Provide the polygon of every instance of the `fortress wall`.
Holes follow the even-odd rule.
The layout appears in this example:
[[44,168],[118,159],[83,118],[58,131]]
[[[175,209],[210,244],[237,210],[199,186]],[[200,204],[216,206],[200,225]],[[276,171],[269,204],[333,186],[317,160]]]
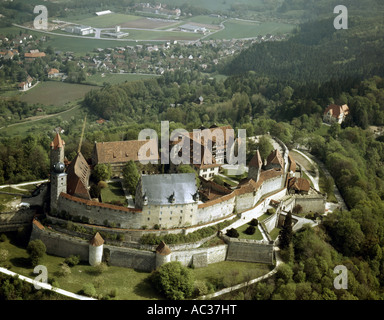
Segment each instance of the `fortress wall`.
[[283,178],[284,176],[283,175],[264,181],[260,189],[259,188],[260,192],[257,192],[261,195],[265,195],[269,193],[273,192],[280,189],[284,186],[284,182]]
[[156,268],[156,253],[152,251],[146,251],[128,248],[117,247],[113,246],[104,245],[104,251],[109,251],[109,264],[115,266],[137,269],[143,271],[150,272]]
[[253,195],[253,192],[249,193],[247,193],[239,195],[236,198],[236,210],[239,214],[240,213],[254,207],[255,203],[255,199],[257,198],[257,194],[256,197]]
[[35,214],[35,210],[27,209],[23,209],[13,212],[5,213],[1,213],[0,216],[0,225],[12,224],[16,224],[31,223]]
[[266,230],[268,233],[272,231],[276,226],[278,221],[278,212],[275,212],[275,213],[263,221],[264,225],[267,230]]
[[260,263],[273,264],[273,243],[268,243],[261,241],[243,240],[225,237],[228,247],[227,260],[232,261],[240,261],[247,262]]
[[313,197],[309,196],[305,196],[295,195],[295,205],[300,205],[302,208],[302,212],[307,213],[311,212],[323,214],[325,211],[325,205],[326,201],[324,197],[321,195],[314,195]]
[[180,251],[173,251],[171,257],[171,261],[179,261],[182,265],[187,266],[191,266],[192,264],[196,267],[204,267],[210,264],[220,262],[226,260],[227,250],[228,245],[220,245],[214,247]]
[[215,220],[219,220],[232,215],[235,208],[236,201],[236,197],[232,194],[225,196],[220,198],[203,204],[198,206],[198,210],[193,218],[193,225],[208,223]]
[[139,211],[117,210],[112,208],[112,207],[92,205],[88,205],[85,203],[78,201],[71,200],[65,197],[60,196],[58,206],[58,211],[65,211],[72,216],[76,216],[85,217],[89,219],[89,224],[104,226],[107,219],[109,225],[110,224],[115,223],[116,227],[125,228],[139,229],[143,226],[142,219],[142,213]]
[[88,261],[89,255],[89,245],[88,241],[61,234],[56,233],[48,230],[47,229],[41,230],[34,225],[33,224],[32,232],[30,240],[40,239],[46,246],[48,255],[50,254],[62,257],[67,257],[71,255],[79,255],[82,261]]

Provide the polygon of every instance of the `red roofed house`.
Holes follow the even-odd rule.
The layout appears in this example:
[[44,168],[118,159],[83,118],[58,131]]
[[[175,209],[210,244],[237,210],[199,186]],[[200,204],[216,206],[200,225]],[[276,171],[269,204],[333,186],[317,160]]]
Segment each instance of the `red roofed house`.
[[349,113],[349,107],[345,104],[341,106],[333,104],[332,104],[328,106],[324,112],[323,117],[323,121],[326,123],[331,124],[335,122],[339,123],[340,125],[345,119],[345,118]]

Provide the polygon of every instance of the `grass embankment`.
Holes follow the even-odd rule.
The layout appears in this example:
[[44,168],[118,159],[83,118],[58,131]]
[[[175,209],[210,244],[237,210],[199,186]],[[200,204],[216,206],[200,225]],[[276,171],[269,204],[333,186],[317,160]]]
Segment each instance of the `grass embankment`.
[[[101,274],[97,274],[95,268],[85,263],[81,263],[71,268],[71,273],[64,277],[58,276],[60,265],[66,259],[51,255],[45,255],[40,264],[47,267],[49,280],[55,279],[61,289],[73,292],[79,292],[86,283],[92,283],[95,287],[98,295],[106,295],[116,288],[117,295],[114,299],[123,300],[156,300],[163,299],[152,286],[149,280],[150,273],[127,268],[110,266]],[[191,269],[194,279],[210,283],[210,286],[217,290],[243,282],[250,278],[255,278],[269,272],[274,267],[263,264],[228,261],[224,261],[212,264],[204,268],[196,269]],[[0,249],[5,249],[9,252],[9,256],[5,264],[9,265],[11,271],[18,273],[31,278],[37,277],[33,272],[33,268],[29,264],[28,255],[25,248],[11,240],[7,240],[4,242],[0,242]]]

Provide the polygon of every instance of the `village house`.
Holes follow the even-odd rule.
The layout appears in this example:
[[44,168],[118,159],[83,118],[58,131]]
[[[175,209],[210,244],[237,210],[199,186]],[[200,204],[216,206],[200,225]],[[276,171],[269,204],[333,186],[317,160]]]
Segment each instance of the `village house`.
[[341,106],[334,104],[330,104],[325,110],[323,116],[323,121],[326,123],[331,124],[336,122],[340,124],[344,121],[346,117],[349,113],[349,107],[345,104]]

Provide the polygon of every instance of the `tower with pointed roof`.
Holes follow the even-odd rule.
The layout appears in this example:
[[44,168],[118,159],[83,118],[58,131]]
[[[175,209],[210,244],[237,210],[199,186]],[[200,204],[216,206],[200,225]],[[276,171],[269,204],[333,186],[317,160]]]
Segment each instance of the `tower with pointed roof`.
[[166,242],[162,241],[161,242],[156,249],[156,268],[158,268],[162,266],[163,264],[171,262],[171,253],[172,253],[170,249],[165,243]]
[[57,210],[58,206],[58,200],[61,193],[67,193],[67,174],[65,173],[64,156],[64,150],[65,142],[61,138],[58,132],[51,144],[51,150],[50,161],[51,165],[50,170],[50,205],[51,211]]
[[104,240],[99,233],[98,231],[90,241],[89,246],[89,263],[92,267],[93,266],[99,265],[102,261],[103,253],[103,248]]
[[263,163],[261,157],[259,150],[257,150],[255,155],[253,157],[249,163],[249,165],[248,178],[252,179],[257,182],[259,179]]
[[58,163],[64,163],[64,155],[65,143],[57,132],[54,138],[54,139],[51,143],[50,148],[51,146],[50,163],[50,168],[52,172],[54,166]]

